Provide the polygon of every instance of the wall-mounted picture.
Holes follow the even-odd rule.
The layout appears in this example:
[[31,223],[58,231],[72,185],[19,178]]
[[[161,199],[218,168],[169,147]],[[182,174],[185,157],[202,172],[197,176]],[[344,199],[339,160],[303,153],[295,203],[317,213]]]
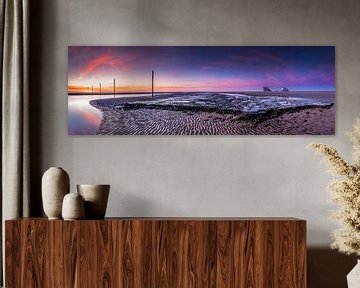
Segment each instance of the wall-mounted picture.
[[335,46],[110,46],[69,46],[68,53],[68,135],[307,135],[335,135]]

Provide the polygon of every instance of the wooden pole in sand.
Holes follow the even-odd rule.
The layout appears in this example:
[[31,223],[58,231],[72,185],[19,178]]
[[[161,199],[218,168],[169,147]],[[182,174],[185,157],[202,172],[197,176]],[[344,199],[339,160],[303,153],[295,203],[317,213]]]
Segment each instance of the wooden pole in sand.
[[92,86],[92,93],[91,91],[92,95],[94,94],[93,91],[93,84]]
[[99,89],[100,92],[100,96],[101,94],[101,82],[100,85],[100,91]]
[[154,95],[154,72],[152,69],[152,98]]
[[113,89],[114,97],[115,99],[115,77],[114,79],[113,82],[114,80],[114,85]]

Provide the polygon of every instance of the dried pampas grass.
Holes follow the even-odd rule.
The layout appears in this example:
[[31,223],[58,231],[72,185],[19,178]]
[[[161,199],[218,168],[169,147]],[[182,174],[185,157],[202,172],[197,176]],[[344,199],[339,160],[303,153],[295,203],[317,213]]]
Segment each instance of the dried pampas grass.
[[350,164],[341,157],[337,150],[330,146],[324,144],[316,143],[311,144],[307,147],[312,149],[317,153],[324,155],[324,161],[330,169],[335,178],[330,183],[329,188],[331,192],[331,197],[334,202],[338,204],[338,210],[333,213],[332,218],[342,225],[340,228],[335,230],[332,234],[334,241],[331,247],[347,254],[355,254],[360,255],[360,118],[357,118],[354,124],[352,133],[348,133],[353,145],[353,149],[354,165]]

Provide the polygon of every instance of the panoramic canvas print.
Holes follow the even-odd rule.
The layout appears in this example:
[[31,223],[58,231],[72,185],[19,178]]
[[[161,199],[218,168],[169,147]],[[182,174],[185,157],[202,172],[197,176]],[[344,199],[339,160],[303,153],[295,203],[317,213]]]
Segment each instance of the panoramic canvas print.
[[68,135],[307,135],[335,135],[335,47],[331,46],[110,46],[69,46],[68,53]]

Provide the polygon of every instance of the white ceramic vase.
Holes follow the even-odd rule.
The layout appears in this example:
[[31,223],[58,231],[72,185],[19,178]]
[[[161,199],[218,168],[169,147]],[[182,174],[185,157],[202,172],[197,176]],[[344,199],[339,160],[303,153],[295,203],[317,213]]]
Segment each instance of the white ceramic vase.
[[347,278],[348,288],[359,288],[360,286],[360,259],[359,261],[358,259],[357,264],[350,272],[347,276]]
[[85,202],[85,219],[103,219],[105,216],[108,199],[110,189],[110,185],[94,185],[80,184],[82,185],[77,185],[77,189],[78,193],[82,196]]
[[75,192],[76,193],[70,193],[64,196],[62,207],[62,216],[64,220],[78,220],[83,219],[85,215],[84,206],[84,201],[81,195],[80,194]]
[[61,219],[62,205],[63,199],[65,195],[69,193],[69,182],[70,184],[69,176],[66,171],[59,167],[51,167],[43,174],[42,181],[42,192],[43,208],[45,212],[49,219]]

